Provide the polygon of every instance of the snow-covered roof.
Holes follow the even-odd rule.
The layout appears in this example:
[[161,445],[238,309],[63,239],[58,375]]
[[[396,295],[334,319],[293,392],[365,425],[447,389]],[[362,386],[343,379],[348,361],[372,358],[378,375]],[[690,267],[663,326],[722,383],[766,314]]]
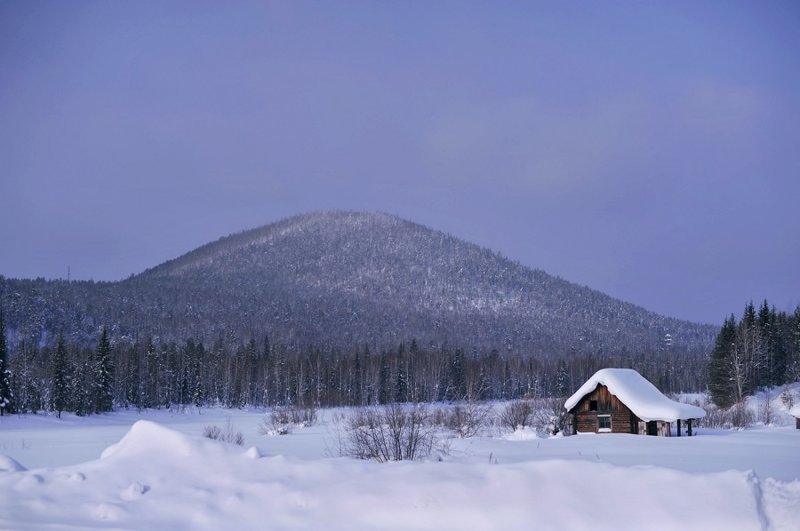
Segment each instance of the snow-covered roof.
[[705,411],[701,408],[671,400],[663,394],[650,382],[633,369],[609,368],[599,370],[566,401],[565,408],[570,411],[583,397],[590,393],[599,385],[604,385],[638,417],[644,421],[662,420],[673,421],[680,419],[690,419],[701,418],[705,416]]
[[800,418],[800,404],[789,409],[789,414],[797,418]]

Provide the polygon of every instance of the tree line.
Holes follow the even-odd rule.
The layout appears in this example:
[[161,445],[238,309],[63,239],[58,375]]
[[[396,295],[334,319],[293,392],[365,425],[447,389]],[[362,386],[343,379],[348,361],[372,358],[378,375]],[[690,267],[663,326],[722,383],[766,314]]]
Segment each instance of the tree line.
[[752,301],[747,304],[739,321],[733,314],[726,319],[716,339],[708,364],[709,379],[708,386],[712,400],[720,407],[727,408],[733,405],[742,405],[746,397],[753,394],[758,388],[775,386],[800,380],[800,306],[792,314],[777,311],[765,300],[757,311]]
[[750,302],[739,320],[732,315],[723,323],[710,357],[671,351],[669,336],[656,352],[544,358],[488,351],[420,347],[415,340],[381,351],[364,344],[348,349],[301,347],[271,342],[268,335],[242,343],[225,342],[221,337],[209,346],[198,340],[161,342],[153,338],[140,343],[113,343],[106,327],[100,330],[94,348],[60,335],[51,346],[22,342],[10,353],[6,342],[3,314],[0,308],[0,414],[7,412],[67,411],[82,415],[105,412],[117,408],[167,408],[187,406],[259,407],[289,405],[328,407],[398,403],[555,397],[567,397],[597,370],[609,366],[634,368],[665,393],[709,391],[713,401],[723,409],[741,403],[757,389],[800,380],[800,307],[792,314],[778,312],[765,301],[758,310]]
[[69,412],[85,415],[120,408],[166,408],[194,406],[258,407],[288,405],[328,407],[398,403],[554,397],[564,397],[573,393],[595,370],[610,366],[635,368],[666,392],[705,390],[705,357],[683,353],[655,352],[648,354],[578,356],[560,359],[501,354],[497,350],[468,352],[462,349],[424,349],[413,339],[392,349],[376,350],[366,343],[347,350],[296,347],[271,342],[268,335],[239,344],[227,344],[220,338],[209,346],[195,340],[162,343],[153,338],[140,343],[113,343],[106,328],[101,329],[95,348],[68,341],[62,333],[51,347],[22,342],[8,358],[3,342],[0,363],[7,364],[7,391],[0,390],[7,399],[5,410],[23,413],[40,411]]

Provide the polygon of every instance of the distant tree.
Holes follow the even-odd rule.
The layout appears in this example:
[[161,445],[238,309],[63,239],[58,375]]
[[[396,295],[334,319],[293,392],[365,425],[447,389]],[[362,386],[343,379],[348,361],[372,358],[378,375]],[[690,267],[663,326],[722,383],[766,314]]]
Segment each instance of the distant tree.
[[745,397],[754,393],[758,388],[771,387],[800,379],[800,306],[792,315],[777,311],[764,300],[757,312],[752,302],[746,305],[741,321],[737,323],[734,315],[726,320],[716,339],[715,345],[708,362],[708,388],[714,402],[725,409],[736,403],[741,411]]
[[731,372],[733,351],[735,347],[736,337],[736,319],[732,314],[724,323],[721,330],[716,339],[714,348],[711,354],[708,367],[708,381],[710,395],[715,404],[722,408],[730,407],[736,401],[736,397]]
[[96,350],[96,354],[94,362],[94,385],[95,391],[94,412],[107,412],[113,410],[114,361],[112,357],[112,351],[106,326],[104,327]]
[[573,391],[571,388],[570,378],[568,366],[565,360],[559,360],[556,378],[556,392],[558,397],[566,397]]
[[89,415],[95,411],[96,390],[95,383],[93,379],[94,361],[91,354],[87,354],[85,359],[77,360],[69,369],[68,390],[69,398],[67,403],[69,408],[74,411],[76,415],[81,416]]
[[52,367],[52,378],[51,401],[52,408],[57,412],[58,419],[67,407],[70,401],[69,369],[63,333],[63,330],[59,335],[55,353],[53,358]]
[[392,371],[389,362],[389,357],[385,352],[380,355],[380,365],[378,389],[378,402],[381,404],[388,404],[393,402],[394,394],[391,383],[392,379],[391,378]]
[[401,357],[398,362],[398,367],[395,388],[395,402],[400,403],[408,402],[408,381],[407,366],[405,360]]
[[786,381],[791,382],[796,381],[800,381],[800,305],[795,310],[792,317],[787,320],[786,332],[787,350],[786,358],[787,370],[787,376]]
[[462,400],[466,398],[465,358],[463,349],[456,349],[452,357],[450,365],[450,380],[448,388],[447,398],[453,400]]
[[11,372],[8,367],[7,346],[5,334],[5,329],[3,311],[0,306],[0,416],[3,416],[6,410],[11,410],[13,396],[10,383],[11,377]]

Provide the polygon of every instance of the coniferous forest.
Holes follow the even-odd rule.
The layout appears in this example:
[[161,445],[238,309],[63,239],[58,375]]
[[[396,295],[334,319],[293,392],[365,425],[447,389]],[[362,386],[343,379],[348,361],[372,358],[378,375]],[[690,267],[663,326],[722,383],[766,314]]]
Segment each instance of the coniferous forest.
[[10,409],[21,413],[41,410],[87,414],[109,411],[115,408],[169,408],[190,405],[240,407],[287,405],[329,406],[382,404],[397,402],[427,402],[472,399],[480,400],[562,396],[570,395],[589,375],[606,366],[634,367],[665,391],[699,390],[705,388],[705,358],[693,356],[576,357],[569,360],[524,358],[517,356],[502,356],[496,351],[468,353],[460,349],[431,351],[420,348],[415,341],[389,350],[376,351],[365,344],[347,351],[295,350],[280,344],[271,344],[268,337],[233,346],[218,341],[208,346],[190,339],[182,343],[157,344],[151,341],[129,345],[109,345],[105,330],[95,348],[79,347],[59,337],[55,345],[42,348],[21,344],[10,360]]
[[765,300],[757,311],[753,302],[748,303],[740,320],[733,315],[726,319],[716,339],[708,364],[709,379],[708,386],[711,397],[716,404],[724,408],[741,403],[758,388],[775,386],[800,380],[800,306],[791,314],[779,312]]
[[800,309],[792,315],[749,304],[740,322],[730,316],[715,339],[714,327],[668,318],[505,259],[491,251],[389,215],[336,212],[300,216],[221,239],[124,281],[109,283],[0,279],[0,412],[65,411],[87,414],[119,408],[164,408],[185,406],[360,405],[399,402],[568,396],[600,367],[633,367],[666,393],[709,390],[716,404],[725,407],[740,401],[758,387],[800,380]]
[[22,342],[10,353],[4,338],[4,320],[0,312],[0,401],[4,412],[74,412],[81,415],[110,411],[116,408],[170,408],[188,406],[258,407],[284,405],[321,406],[366,405],[391,403],[555,397],[567,397],[595,371],[605,367],[633,367],[665,393],[709,390],[715,403],[724,408],[736,403],[759,387],[800,380],[800,308],[792,314],[777,312],[765,302],[759,311],[749,303],[740,322],[731,316],[723,325],[711,356],[671,352],[668,337],[658,352],[635,355],[606,355],[540,358],[501,354],[497,350],[468,352],[461,349],[424,349],[413,339],[394,348],[378,350],[365,343],[347,350],[313,348],[301,349],[270,341],[268,334],[239,344],[226,344],[221,338],[209,345],[196,340],[162,343],[150,339],[141,343],[111,343],[107,329],[103,328],[94,347],[77,345],[60,334],[53,345],[41,346]]

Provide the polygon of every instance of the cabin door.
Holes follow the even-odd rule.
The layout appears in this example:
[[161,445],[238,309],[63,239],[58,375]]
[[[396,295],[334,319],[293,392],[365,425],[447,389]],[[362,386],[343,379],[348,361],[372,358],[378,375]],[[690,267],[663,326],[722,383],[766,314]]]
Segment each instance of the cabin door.
[[658,428],[657,421],[651,421],[647,422],[647,435],[650,436],[657,436],[658,434]]

